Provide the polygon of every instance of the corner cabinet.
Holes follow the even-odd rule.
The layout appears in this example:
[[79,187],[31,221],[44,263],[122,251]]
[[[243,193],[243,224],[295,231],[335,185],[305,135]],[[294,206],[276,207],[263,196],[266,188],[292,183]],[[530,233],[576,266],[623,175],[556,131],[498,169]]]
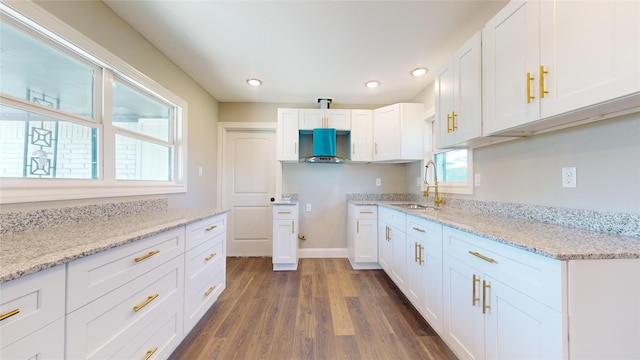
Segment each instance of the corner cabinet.
[[298,262],[298,251],[299,247],[298,242],[298,204],[285,205],[273,205],[273,247],[272,262],[274,271],[293,270],[297,270]]
[[277,112],[278,116],[277,121],[276,139],[277,147],[277,160],[284,162],[298,162],[299,158],[299,114],[298,109],[278,108]]
[[348,258],[352,267],[354,270],[371,269],[381,269],[378,260],[378,235],[377,209],[377,205],[359,205],[348,203],[348,244],[347,248]]
[[351,110],[341,109],[299,109],[299,130],[312,130],[316,128],[334,128],[338,131],[347,131],[351,130]]
[[459,49],[438,71],[435,76],[436,134],[436,148],[443,148],[466,145],[469,140],[482,137],[481,87],[481,34],[478,32]]
[[483,86],[483,135],[525,135],[549,129],[567,127],[572,123],[593,121],[627,111],[637,111],[640,98],[640,4],[636,1],[511,1],[483,29],[482,62]]
[[373,157],[374,161],[413,161],[423,159],[423,136],[424,110],[423,104],[409,103],[399,103],[379,108],[374,110],[373,119],[373,132],[374,152]]

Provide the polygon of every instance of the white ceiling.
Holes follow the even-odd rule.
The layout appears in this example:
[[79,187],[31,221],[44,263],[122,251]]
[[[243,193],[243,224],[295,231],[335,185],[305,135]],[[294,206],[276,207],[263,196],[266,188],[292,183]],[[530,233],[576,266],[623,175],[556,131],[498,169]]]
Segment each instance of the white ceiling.
[[[332,98],[334,104],[386,104],[410,100],[433,81],[435,71],[451,54],[486,23],[507,1],[240,1],[137,1],[103,0],[107,5],[146,38],[220,102],[316,103],[318,98]],[[427,67],[430,71],[421,78],[412,77],[409,72],[417,67]],[[245,84],[249,77],[263,80],[263,85],[256,88]],[[363,83],[375,79],[382,84],[374,89],[366,88]]]

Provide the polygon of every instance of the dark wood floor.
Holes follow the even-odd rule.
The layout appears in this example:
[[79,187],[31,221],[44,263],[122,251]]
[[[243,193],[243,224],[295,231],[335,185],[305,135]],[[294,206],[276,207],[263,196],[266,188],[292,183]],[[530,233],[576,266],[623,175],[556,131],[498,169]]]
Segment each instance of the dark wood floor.
[[227,258],[227,287],[214,305],[173,354],[170,359],[244,359],[248,360],[271,359],[457,359],[454,355],[402,295],[385,273],[379,270],[352,271],[347,259],[301,259],[297,272],[272,272],[271,258]]

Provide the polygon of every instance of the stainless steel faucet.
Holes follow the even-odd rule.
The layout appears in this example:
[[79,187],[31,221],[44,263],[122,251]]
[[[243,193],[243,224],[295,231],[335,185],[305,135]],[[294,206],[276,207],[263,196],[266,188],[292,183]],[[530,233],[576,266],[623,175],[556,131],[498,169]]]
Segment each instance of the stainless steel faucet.
[[424,197],[429,197],[429,192],[430,184],[428,183],[428,179],[427,175],[429,166],[433,165],[434,176],[435,188],[435,197],[434,202],[435,206],[439,206],[444,204],[444,200],[439,197],[438,185],[437,170],[437,166],[433,160],[429,160],[426,164],[425,167],[424,182],[426,186],[424,193],[423,192]]

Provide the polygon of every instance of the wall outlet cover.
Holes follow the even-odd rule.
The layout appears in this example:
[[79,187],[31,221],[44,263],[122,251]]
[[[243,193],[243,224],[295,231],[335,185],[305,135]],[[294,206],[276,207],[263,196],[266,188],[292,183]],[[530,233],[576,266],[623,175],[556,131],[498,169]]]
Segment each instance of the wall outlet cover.
[[562,187],[565,188],[576,188],[577,186],[577,175],[576,168],[574,167],[565,167],[563,168],[562,169]]

